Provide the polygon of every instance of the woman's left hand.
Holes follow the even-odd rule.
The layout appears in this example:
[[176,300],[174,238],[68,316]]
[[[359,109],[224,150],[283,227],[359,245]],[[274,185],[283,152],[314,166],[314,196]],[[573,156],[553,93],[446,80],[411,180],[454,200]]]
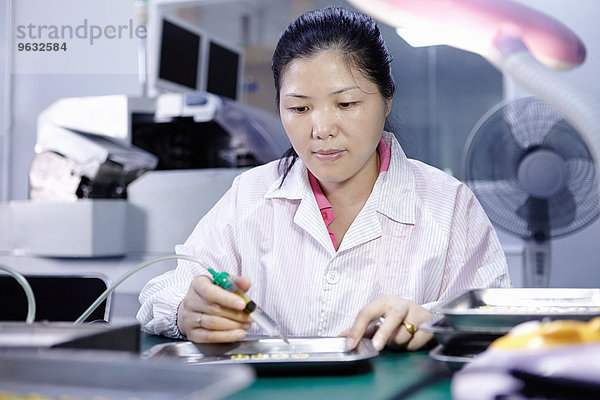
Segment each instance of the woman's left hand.
[[382,350],[387,344],[393,347],[404,347],[408,350],[418,350],[432,339],[433,334],[418,329],[421,324],[435,315],[414,302],[398,297],[384,296],[368,304],[359,312],[353,327],[345,331],[340,335],[347,337],[346,345],[348,350],[354,349],[364,335],[368,334],[367,330],[368,324],[383,316],[384,320],[373,335],[372,340],[373,344],[377,350]]

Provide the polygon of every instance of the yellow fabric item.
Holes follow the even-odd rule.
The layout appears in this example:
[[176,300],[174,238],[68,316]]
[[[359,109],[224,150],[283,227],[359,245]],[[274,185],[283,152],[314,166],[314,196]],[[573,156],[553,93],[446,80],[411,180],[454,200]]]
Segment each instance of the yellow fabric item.
[[490,345],[490,348],[499,349],[542,349],[560,346],[596,342],[600,342],[600,317],[596,317],[588,322],[573,320],[558,320],[547,322],[532,321],[521,324],[512,329],[508,334],[497,339]]

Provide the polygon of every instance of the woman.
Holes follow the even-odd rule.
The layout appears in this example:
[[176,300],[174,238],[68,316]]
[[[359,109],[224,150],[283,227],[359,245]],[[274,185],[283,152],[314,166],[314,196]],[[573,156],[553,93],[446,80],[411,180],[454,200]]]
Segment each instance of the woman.
[[[281,160],[258,167],[237,176],[230,190],[199,223],[187,241],[176,249],[179,254],[194,255],[213,268],[238,276],[236,283],[279,324],[287,336],[347,336],[347,348],[352,349],[367,332],[368,323],[384,318],[372,339],[377,350],[389,343],[412,350],[422,347],[432,336],[417,327],[433,315],[428,309],[435,303],[468,288],[511,286],[505,258],[496,234],[479,203],[465,185],[437,169],[407,158],[392,133],[383,131],[395,88],[390,69],[391,59],[376,24],[370,17],[336,7],[305,13],[290,25],[278,41],[272,66],[281,120],[293,147]],[[261,333],[244,311],[243,299],[212,284],[205,269],[191,262],[180,261],[176,269],[150,281],[139,296],[142,306],[137,316],[145,331],[202,342],[232,342],[243,338],[247,332]]]

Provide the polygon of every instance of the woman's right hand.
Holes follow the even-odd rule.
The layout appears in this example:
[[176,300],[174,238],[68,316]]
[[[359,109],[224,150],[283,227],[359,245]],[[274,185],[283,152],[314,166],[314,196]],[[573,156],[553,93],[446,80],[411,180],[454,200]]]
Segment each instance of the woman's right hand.
[[[233,342],[244,338],[251,324],[250,316],[244,310],[247,303],[239,296],[213,284],[208,276],[201,276],[193,279],[188,292],[179,306],[177,316],[177,326],[181,333],[186,336],[188,340],[199,343]],[[245,292],[250,288],[250,280],[244,277],[231,277],[240,289]]]

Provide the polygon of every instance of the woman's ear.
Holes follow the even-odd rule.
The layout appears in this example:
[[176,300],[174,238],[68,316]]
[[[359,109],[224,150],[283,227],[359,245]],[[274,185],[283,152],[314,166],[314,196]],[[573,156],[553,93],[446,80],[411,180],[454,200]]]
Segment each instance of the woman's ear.
[[392,99],[390,98],[388,99],[384,99],[385,105],[385,116],[387,117],[389,114],[391,110],[392,103]]

